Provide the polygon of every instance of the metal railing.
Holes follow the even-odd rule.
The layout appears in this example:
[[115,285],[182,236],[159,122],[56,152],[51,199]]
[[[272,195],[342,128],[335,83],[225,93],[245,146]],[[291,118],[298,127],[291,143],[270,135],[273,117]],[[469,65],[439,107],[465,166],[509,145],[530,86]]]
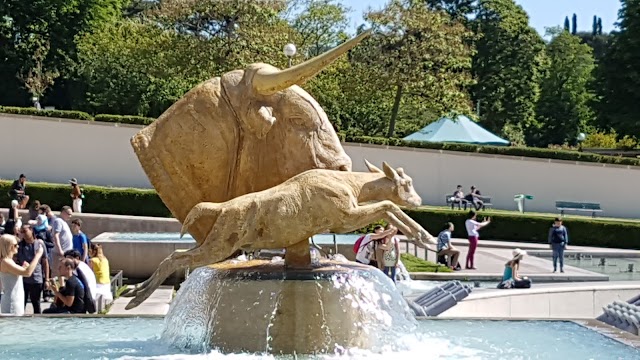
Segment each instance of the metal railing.
[[[430,253],[433,253],[433,262],[437,262],[437,253],[436,248],[429,244],[426,248],[422,248],[416,245],[413,240],[405,239],[399,239],[399,243],[404,244],[404,253],[411,254],[419,258],[422,258],[427,261],[430,261],[429,256]],[[412,252],[409,245],[412,245],[413,250]],[[402,253],[402,246],[400,246],[401,251]],[[420,248],[423,251],[419,251]]]
[[123,285],[123,279],[124,279],[122,270],[119,270],[116,274],[111,277],[110,284],[112,294],[114,298],[115,299],[118,289],[120,289]]

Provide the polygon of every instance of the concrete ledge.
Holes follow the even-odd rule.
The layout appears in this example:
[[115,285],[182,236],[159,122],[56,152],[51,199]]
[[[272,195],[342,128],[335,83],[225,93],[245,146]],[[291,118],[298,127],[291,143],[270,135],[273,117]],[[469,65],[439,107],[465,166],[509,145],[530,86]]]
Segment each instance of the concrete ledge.
[[[457,280],[480,281],[495,281],[496,284],[502,280],[503,273],[473,273],[467,272],[437,273],[413,272],[409,274],[412,280],[425,280],[442,281]],[[610,280],[608,275],[594,273],[585,275],[579,274],[570,275],[559,273],[552,273],[550,274],[527,274],[527,276],[535,282],[543,283],[558,282],[591,282],[595,281],[602,282],[606,282]]]
[[618,282],[598,282],[596,283],[547,284],[534,285],[532,289],[477,289],[468,297],[441,315],[445,317],[461,318],[516,318],[539,319],[593,319],[602,313],[602,307],[616,300],[626,301],[640,293],[640,283]]

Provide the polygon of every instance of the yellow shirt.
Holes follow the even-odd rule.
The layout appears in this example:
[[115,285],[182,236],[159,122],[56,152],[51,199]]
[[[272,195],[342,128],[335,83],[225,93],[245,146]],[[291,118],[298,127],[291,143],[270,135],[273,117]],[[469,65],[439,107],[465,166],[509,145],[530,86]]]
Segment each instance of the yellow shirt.
[[106,258],[101,259],[97,257],[93,257],[89,260],[91,261],[92,269],[95,273],[97,284],[110,284],[110,272],[109,263]]

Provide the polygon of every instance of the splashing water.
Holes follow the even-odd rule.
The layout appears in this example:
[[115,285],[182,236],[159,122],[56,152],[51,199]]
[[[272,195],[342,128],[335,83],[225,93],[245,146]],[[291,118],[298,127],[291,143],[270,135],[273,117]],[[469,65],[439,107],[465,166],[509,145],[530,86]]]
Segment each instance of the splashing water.
[[319,271],[286,272],[282,262],[272,263],[266,262],[260,270],[243,270],[239,268],[219,270],[208,267],[196,269],[183,284],[176,296],[165,319],[165,329],[161,339],[182,349],[194,350],[219,348],[224,352],[249,352],[288,353],[299,352],[342,353],[341,348],[370,348],[379,344],[391,334],[409,331],[416,326],[416,321],[404,299],[395,288],[393,282],[377,269],[333,262],[329,266],[325,261]]

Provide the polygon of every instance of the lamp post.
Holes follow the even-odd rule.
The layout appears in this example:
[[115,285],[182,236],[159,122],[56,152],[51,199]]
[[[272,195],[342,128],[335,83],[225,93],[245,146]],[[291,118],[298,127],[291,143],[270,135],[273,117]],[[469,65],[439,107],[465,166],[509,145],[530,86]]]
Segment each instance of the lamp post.
[[586,134],[585,134],[581,132],[577,135],[578,148],[579,146],[578,151],[582,152],[582,144],[583,142],[586,138]]
[[295,56],[295,55],[297,51],[295,44],[291,43],[287,44],[286,44],[283,49],[284,54],[288,57],[288,67],[291,67],[292,65],[292,57]]

